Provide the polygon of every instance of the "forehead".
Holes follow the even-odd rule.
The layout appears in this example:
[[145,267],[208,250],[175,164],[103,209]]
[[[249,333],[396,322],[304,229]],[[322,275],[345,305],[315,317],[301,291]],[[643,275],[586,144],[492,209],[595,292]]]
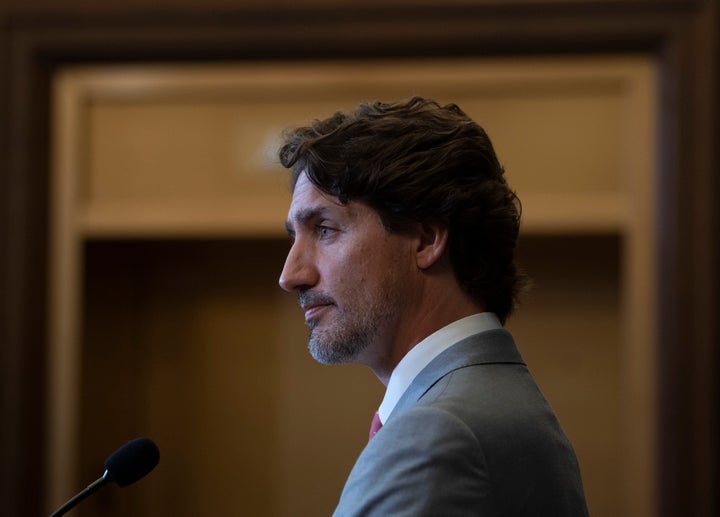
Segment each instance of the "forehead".
[[342,204],[337,197],[324,193],[311,182],[303,172],[299,177],[294,188],[286,222],[286,226],[289,231],[297,225],[308,223],[318,218],[327,217],[347,217],[353,213],[351,203],[347,205]]
[[322,191],[311,182],[303,172],[299,177],[294,189],[286,223],[287,232],[294,233],[295,226],[314,224],[320,219],[331,220],[338,224],[347,224],[364,223],[382,226],[379,215],[369,206],[361,202],[351,201],[345,204],[341,203],[339,199]]
[[318,189],[307,177],[303,172],[299,177],[293,190],[292,198],[288,213],[288,220],[293,220],[298,218],[300,214],[310,209],[335,208],[341,209],[345,207],[340,203],[338,198],[327,194]]

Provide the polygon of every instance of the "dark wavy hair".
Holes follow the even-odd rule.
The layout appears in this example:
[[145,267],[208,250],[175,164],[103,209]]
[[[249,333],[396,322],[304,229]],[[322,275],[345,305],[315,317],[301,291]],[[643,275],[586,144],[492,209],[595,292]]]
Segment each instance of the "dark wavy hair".
[[292,188],[303,171],[321,191],[338,198],[343,205],[353,200],[365,203],[377,212],[388,231],[404,232],[419,222],[441,223],[449,228],[448,246],[450,262],[461,288],[504,322],[514,307],[526,280],[514,263],[521,213],[520,201],[505,181],[504,172],[486,132],[454,104],[443,106],[432,100],[415,97],[406,102],[392,103],[361,103],[353,113],[337,113],[331,117],[287,132],[279,154],[282,165],[291,169]]

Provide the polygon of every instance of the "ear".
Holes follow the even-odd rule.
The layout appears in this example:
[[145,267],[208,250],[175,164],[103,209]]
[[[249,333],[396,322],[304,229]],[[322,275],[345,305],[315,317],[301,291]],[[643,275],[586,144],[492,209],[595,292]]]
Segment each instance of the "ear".
[[449,231],[447,226],[433,223],[424,223],[420,225],[419,243],[416,253],[416,263],[420,269],[427,269],[439,261],[446,249]]

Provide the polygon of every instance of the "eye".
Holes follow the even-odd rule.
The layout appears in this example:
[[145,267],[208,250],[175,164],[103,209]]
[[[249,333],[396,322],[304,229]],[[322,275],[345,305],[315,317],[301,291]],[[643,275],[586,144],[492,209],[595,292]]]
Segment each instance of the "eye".
[[327,226],[322,225],[318,225],[316,230],[318,235],[321,239],[324,239],[330,237],[335,230]]

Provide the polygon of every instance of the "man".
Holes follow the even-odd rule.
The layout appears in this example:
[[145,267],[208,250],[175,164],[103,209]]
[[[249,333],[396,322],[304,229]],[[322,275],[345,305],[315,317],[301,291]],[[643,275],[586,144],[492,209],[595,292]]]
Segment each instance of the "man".
[[310,330],[309,349],[315,360],[328,364],[356,362],[367,365],[388,388],[373,424],[373,435],[350,474],[336,510],[336,516],[587,516],[579,468],[572,447],[529,373],[509,333],[501,327],[512,310],[524,280],[513,265],[520,218],[519,202],[508,186],[487,134],[455,105],[442,107],[429,99],[414,98],[403,104],[361,104],[353,114],[339,114],[288,133],[279,154],[283,165],[291,169],[292,198],[286,226],[292,242],[279,282],[283,289],[296,292]]

